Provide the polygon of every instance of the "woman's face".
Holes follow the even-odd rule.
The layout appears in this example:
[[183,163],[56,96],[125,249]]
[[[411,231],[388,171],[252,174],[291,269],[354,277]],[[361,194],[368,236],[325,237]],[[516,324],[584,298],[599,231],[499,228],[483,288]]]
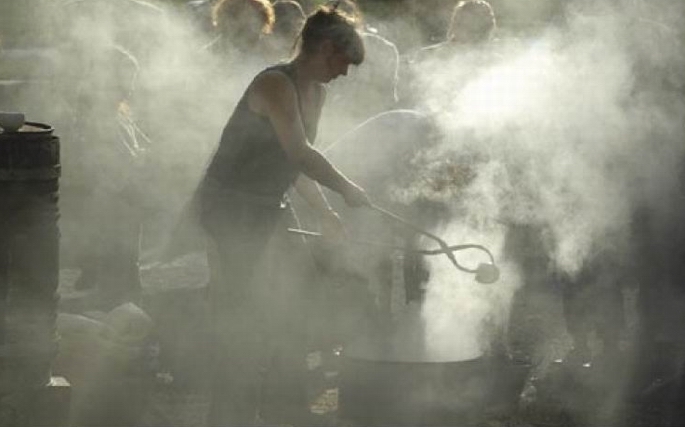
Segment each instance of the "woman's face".
[[347,75],[349,66],[354,63],[349,54],[346,53],[333,44],[332,40],[325,40],[309,55],[309,69],[308,74],[312,80],[322,83],[327,83],[342,75],[343,76]]
[[348,72],[348,69],[352,62],[347,54],[341,52],[336,50],[332,50],[334,51],[328,56],[326,63],[327,67],[327,75],[328,79],[323,82],[329,82],[340,76],[346,76]]

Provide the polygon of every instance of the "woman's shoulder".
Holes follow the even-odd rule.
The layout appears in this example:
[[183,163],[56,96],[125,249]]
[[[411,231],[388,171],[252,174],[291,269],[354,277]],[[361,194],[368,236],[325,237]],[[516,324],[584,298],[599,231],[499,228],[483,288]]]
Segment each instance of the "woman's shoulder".
[[286,71],[284,67],[274,66],[268,67],[257,74],[251,83],[250,88],[281,89],[294,89],[294,84],[291,76]]
[[265,84],[270,85],[274,84],[279,85],[289,85],[294,87],[294,76],[291,65],[287,63],[278,63],[266,67],[257,73],[253,79],[251,86]]
[[291,104],[296,98],[296,89],[294,83],[289,76],[280,69],[270,67],[257,74],[249,86],[246,91],[248,102],[254,109],[259,110],[263,109],[267,105],[284,104]]

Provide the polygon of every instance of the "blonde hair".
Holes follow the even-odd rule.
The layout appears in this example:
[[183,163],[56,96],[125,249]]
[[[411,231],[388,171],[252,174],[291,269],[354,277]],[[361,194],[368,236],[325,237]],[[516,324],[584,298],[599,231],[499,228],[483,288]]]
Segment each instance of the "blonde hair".
[[267,0],[220,0],[212,7],[212,22],[215,27],[221,27],[228,22],[235,20],[236,22],[247,13],[252,12],[256,12],[262,22],[262,26],[260,30],[261,34],[270,34],[273,28],[275,21],[275,14],[271,2]]

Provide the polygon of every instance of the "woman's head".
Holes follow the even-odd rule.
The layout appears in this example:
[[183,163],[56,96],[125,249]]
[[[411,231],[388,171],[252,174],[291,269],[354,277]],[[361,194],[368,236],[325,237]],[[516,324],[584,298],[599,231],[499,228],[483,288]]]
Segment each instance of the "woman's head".
[[214,27],[218,30],[220,34],[238,47],[249,47],[249,45],[258,41],[262,35],[271,33],[275,21],[273,8],[271,3],[267,0],[219,0],[214,6],[212,10],[212,19]]
[[323,47],[331,46],[336,54],[345,56],[351,64],[359,65],[363,62],[365,53],[364,45],[361,36],[357,30],[357,23],[355,19],[342,12],[335,7],[324,7],[319,8],[308,16],[300,34],[300,48],[301,54],[312,55],[316,53]]
[[458,43],[467,44],[476,44],[490,40],[496,27],[495,15],[491,6],[486,0],[462,0],[456,5],[453,11],[449,29],[447,33],[447,40]]

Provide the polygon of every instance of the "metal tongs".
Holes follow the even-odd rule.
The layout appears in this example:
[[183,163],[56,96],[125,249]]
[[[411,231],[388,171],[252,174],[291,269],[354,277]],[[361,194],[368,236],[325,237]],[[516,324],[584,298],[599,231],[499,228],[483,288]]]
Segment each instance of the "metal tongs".
[[[432,254],[444,253],[456,268],[465,272],[475,274],[475,278],[477,282],[485,284],[490,284],[495,282],[499,279],[500,273],[498,268],[496,267],[494,257],[490,251],[484,246],[476,244],[467,244],[463,245],[449,246],[444,240],[399,216],[375,204],[371,204],[370,208],[387,218],[391,219],[437,242],[440,248],[438,251],[431,251]],[[486,253],[490,259],[490,263],[480,263],[474,270],[463,266],[458,262],[453,252],[464,249],[479,249]]]
[[[376,205],[372,204],[370,208],[386,217],[431,239],[438,243],[440,249],[428,250],[423,250],[417,249],[416,252],[426,255],[434,255],[445,254],[456,268],[464,272],[475,274],[475,280],[480,283],[487,284],[494,283],[499,279],[500,273],[495,264],[494,257],[490,251],[484,246],[476,244],[448,245],[444,240],[399,216]],[[468,268],[460,265],[453,252],[466,249],[478,249],[486,253],[490,259],[490,263],[481,263],[474,269]],[[388,248],[406,250],[406,248],[388,244],[360,240],[350,239],[351,242],[367,245],[384,247]],[[289,228],[289,232],[307,236],[320,237],[320,233],[297,229]]]

